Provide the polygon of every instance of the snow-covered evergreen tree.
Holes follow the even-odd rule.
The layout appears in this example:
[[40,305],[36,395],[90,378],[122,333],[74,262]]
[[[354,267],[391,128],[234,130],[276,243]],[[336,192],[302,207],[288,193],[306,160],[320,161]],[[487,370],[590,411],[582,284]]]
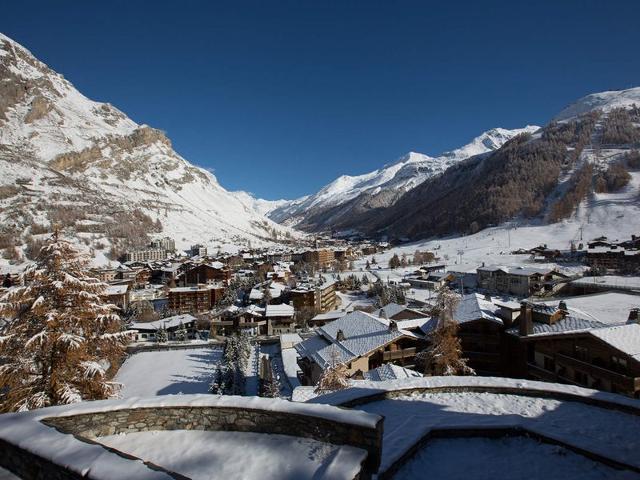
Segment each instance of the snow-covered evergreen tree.
[[264,392],[262,396],[272,398],[279,398],[280,396],[281,387],[279,379],[279,375],[272,373],[269,379],[266,383],[264,387]]
[[187,331],[182,322],[181,321],[179,327],[176,331],[176,340],[184,342],[188,340],[188,335]]
[[3,393],[1,409],[5,411],[22,411],[54,405],[109,398],[117,393],[119,385],[109,380],[108,370],[124,353],[124,346],[129,339],[129,332],[124,331],[115,306],[104,302],[102,298],[106,285],[86,275],[85,271],[87,262],[70,243],[63,240],[56,231],[41,249],[34,265],[26,269],[22,276],[23,286],[12,288],[0,300],[0,316],[8,320],[1,332],[0,343],[2,362],[0,366],[0,389]]
[[167,330],[163,327],[165,326],[161,326],[156,332],[156,338],[157,342],[161,343],[165,343],[168,341],[168,337]]

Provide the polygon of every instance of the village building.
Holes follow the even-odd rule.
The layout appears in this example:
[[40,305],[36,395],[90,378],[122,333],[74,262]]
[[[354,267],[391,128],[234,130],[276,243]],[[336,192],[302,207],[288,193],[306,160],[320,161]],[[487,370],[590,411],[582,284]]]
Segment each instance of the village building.
[[237,332],[240,333],[246,333],[253,336],[267,335],[267,321],[264,317],[265,309],[254,305],[250,305],[244,308],[232,305],[220,312],[211,319],[210,326],[210,332],[212,336],[227,336]]
[[266,305],[264,315],[267,322],[267,335],[278,335],[295,332],[295,324],[294,320],[295,310],[293,306],[286,304],[281,304],[277,305]]
[[[618,293],[588,296],[586,300],[577,297],[561,300],[555,305],[523,302],[517,325],[508,330],[507,356],[509,360],[507,375],[578,385],[590,388],[640,397],[640,326],[638,322],[638,308],[640,297]],[[583,301],[601,304],[601,312],[591,313],[569,306]],[[614,306],[626,300],[628,309],[625,314]],[[616,302],[611,310],[605,307],[610,302]]]
[[151,248],[163,249],[169,252],[174,252],[176,249],[175,244],[175,240],[169,237],[162,237],[164,238],[152,240],[150,244]]
[[210,285],[215,284],[223,284],[228,285],[232,276],[231,270],[224,264],[220,262],[210,262],[193,266],[179,275],[176,281],[179,284],[185,286],[204,284]]
[[138,261],[143,262],[155,261],[159,261],[164,260],[168,258],[170,252],[163,248],[146,248],[142,249],[134,250],[126,252],[125,257],[126,262]]
[[200,244],[196,244],[191,246],[187,253],[191,257],[198,257],[203,258],[207,256],[207,247]]
[[631,273],[640,272],[640,249],[628,249],[618,245],[596,246],[589,245],[585,257],[585,263],[594,269],[601,270],[605,272],[612,272]]
[[186,337],[189,339],[195,339],[197,336],[196,319],[193,315],[184,314],[182,315],[177,315],[150,322],[135,322],[129,325],[128,329],[135,332],[135,341],[141,342],[144,341],[158,341],[158,330],[165,329],[168,341],[181,340],[176,333],[182,329],[186,330]]
[[291,301],[296,310],[301,310],[306,308],[310,308],[319,313],[324,313],[333,310],[338,304],[338,298],[336,294],[336,281],[319,281],[315,279],[311,281],[298,284],[294,289],[290,290]]
[[323,326],[348,314],[349,312],[342,310],[332,310],[327,312],[318,314],[314,316],[314,317],[307,321],[308,326],[311,328],[319,327]]
[[128,310],[131,301],[130,297],[131,293],[130,291],[129,284],[124,284],[120,285],[109,285],[105,290],[104,297],[108,302],[113,304],[120,308],[123,312],[124,311]]
[[198,313],[202,313],[211,310],[222,297],[224,293],[224,287],[217,285],[209,285],[202,284],[195,286],[170,288],[168,291],[168,304],[170,311],[184,314],[189,313],[193,314]]
[[316,265],[320,268],[327,268],[331,267],[335,260],[334,250],[329,249],[316,249],[307,251],[302,254],[302,261]]
[[488,266],[477,267],[477,282],[478,288],[491,293],[497,293],[522,297],[527,297],[535,295],[550,295],[559,290],[568,280],[567,276],[554,269],[542,269],[522,267]]
[[349,376],[360,376],[386,363],[392,363],[409,368],[415,367],[416,350],[422,338],[411,331],[401,329],[396,321],[381,318],[359,311],[355,311],[317,329],[315,335],[299,343],[295,347],[300,357],[299,365],[303,373],[304,384],[315,385],[326,367],[334,361],[343,363]]

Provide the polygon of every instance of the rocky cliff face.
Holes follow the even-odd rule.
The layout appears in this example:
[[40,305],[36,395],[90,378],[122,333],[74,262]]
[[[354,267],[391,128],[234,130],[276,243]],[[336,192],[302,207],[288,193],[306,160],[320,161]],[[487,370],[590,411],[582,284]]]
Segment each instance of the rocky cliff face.
[[[173,236],[181,247],[194,242],[203,242],[213,245],[260,243],[284,240],[296,233],[262,216],[243,197],[224,189],[210,172],[191,164],[174,151],[170,141],[163,132],[144,125],[139,125],[113,106],[87,99],[63,77],[38,60],[26,49],[0,33],[0,218],[4,248],[10,236],[22,252],[8,256],[24,254],[26,240],[31,241],[31,226],[34,232],[49,229],[54,221],[89,247],[107,250],[112,246],[121,248],[148,240],[136,225],[142,217],[151,227],[150,232]],[[114,234],[115,216],[124,226]]]

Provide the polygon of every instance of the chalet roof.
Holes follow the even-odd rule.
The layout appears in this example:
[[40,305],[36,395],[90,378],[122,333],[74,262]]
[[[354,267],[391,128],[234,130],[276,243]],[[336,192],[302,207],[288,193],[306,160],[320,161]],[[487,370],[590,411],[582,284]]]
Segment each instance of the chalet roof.
[[325,321],[325,322],[332,321],[345,316],[348,312],[340,310],[334,310],[327,312],[318,314],[311,319],[312,322],[316,322]]
[[[310,338],[295,346],[301,356],[307,356],[318,364],[323,366],[331,361],[331,357],[334,351],[338,361],[346,363],[360,356],[367,354],[375,349],[380,348],[401,337],[415,337],[412,333],[400,329],[394,330],[389,328],[390,321],[359,311],[354,311],[318,329],[318,336]],[[344,336],[344,340],[337,340],[339,330]]]
[[598,329],[591,331],[590,334],[603,341],[620,351],[631,356],[640,362],[640,325],[636,323],[628,324]]
[[278,305],[266,305],[266,309],[265,314],[266,317],[292,317],[295,311],[293,306],[286,304],[280,304]]
[[513,275],[520,276],[545,275],[551,273],[555,273],[559,275],[564,275],[554,269],[548,269],[528,267],[516,266],[501,266],[492,265],[488,266],[477,267],[477,271],[485,271],[490,272],[501,271]]
[[197,321],[195,317],[189,314],[184,314],[182,315],[178,315],[161,319],[151,322],[133,322],[128,328],[132,330],[143,330],[148,331],[152,330],[154,331],[164,327],[165,329],[169,329],[177,327],[182,323],[183,325],[192,322]]
[[401,379],[415,377],[423,377],[419,372],[389,363],[390,364],[385,364],[377,368],[364,373],[364,379],[371,381],[383,381]]
[[500,307],[493,299],[488,299],[483,295],[476,293],[463,296],[454,314],[454,320],[460,324],[482,319],[503,325],[503,320],[496,315]]
[[123,284],[119,285],[109,285],[105,290],[105,295],[109,296],[126,294],[129,288],[129,284]]
[[391,318],[395,315],[403,311],[408,308],[404,305],[400,305],[396,303],[389,303],[383,307],[371,313],[374,316],[384,318],[385,314],[387,318]]
[[[528,337],[579,333],[607,327],[607,325],[596,320],[577,317],[570,315],[552,324],[540,322],[533,322],[533,332]],[[507,333],[519,336],[519,331],[518,326],[507,330]]]

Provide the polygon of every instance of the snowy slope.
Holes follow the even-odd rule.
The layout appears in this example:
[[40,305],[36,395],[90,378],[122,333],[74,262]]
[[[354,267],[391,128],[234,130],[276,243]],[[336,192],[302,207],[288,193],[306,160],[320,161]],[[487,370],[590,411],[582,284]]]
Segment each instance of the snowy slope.
[[635,105],[640,106],[640,87],[636,87],[625,90],[600,92],[588,95],[571,104],[559,113],[553,120],[559,121],[570,119],[593,110],[601,110],[605,112],[615,108],[628,108]]
[[259,244],[294,235],[292,231],[269,220],[245,196],[224,190],[213,174],[190,163],[173,150],[170,140],[161,131],[137,123],[109,104],[92,101],[81,94],[63,77],[38,60],[26,49],[0,33],[0,185],[3,189],[0,199],[0,220],[4,226],[20,232],[32,221],[45,225],[50,224],[53,210],[72,206],[85,217],[81,220],[99,223],[111,220],[116,212],[137,210],[162,223],[162,234],[174,237],[180,248],[196,242],[220,246],[250,242]]
[[416,187],[427,179],[439,174],[455,163],[473,156],[483,154],[499,148],[508,140],[521,133],[537,131],[539,127],[529,126],[524,128],[511,130],[496,128],[483,133],[461,148],[434,157],[414,152],[410,152],[396,161],[377,170],[358,176],[343,175],[327,185],[313,195],[286,203],[274,209],[268,215],[271,219],[287,225],[298,225],[308,217],[318,215],[329,209],[341,206],[359,197],[377,197],[378,204],[382,202],[386,206],[392,205],[400,195]]

